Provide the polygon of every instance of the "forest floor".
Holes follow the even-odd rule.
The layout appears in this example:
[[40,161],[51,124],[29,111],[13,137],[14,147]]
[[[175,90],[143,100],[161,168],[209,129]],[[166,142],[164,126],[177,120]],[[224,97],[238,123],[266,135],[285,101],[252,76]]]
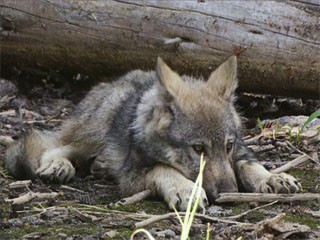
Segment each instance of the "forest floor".
[[[161,200],[149,198],[130,205],[115,204],[120,199],[117,185],[112,182],[88,176],[84,178],[77,178],[65,185],[45,184],[38,180],[31,183],[13,186],[18,181],[11,177],[2,166],[4,158],[5,144],[0,145],[0,239],[129,239],[135,228],[137,223],[155,216],[170,213],[169,209]],[[310,114],[320,107],[320,101],[241,94],[237,103],[243,117],[247,117],[246,124],[248,128],[244,136],[246,142],[258,156],[264,166],[269,169],[275,169],[303,155],[307,160],[291,169],[288,172],[298,178],[303,186],[303,193],[320,193],[320,167],[319,163],[320,131],[320,122],[317,118],[302,132],[298,131]],[[265,207],[262,202],[259,208],[249,212],[258,203],[234,203],[214,205],[207,208],[205,217],[199,215],[195,218],[189,239],[206,239],[207,233],[210,232],[210,239],[320,239],[320,199],[307,201],[297,201],[284,203],[274,202]],[[0,79],[0,137],[2,143],[18,138],[30,128],[55,130],[70,113],[76,104],[88,89],[72,89],[68,86],[54,86],[46,82],[23,91],[11,82]],[[182,225],[174,215],[163,220],[157,221],[145,227],[155,239],[180,239]],[[22,195],[38,193],[50,193],[46,198],[36,197],[32,200],[14,204],[10,201]],[[145,235],[139,234],[134,239],[147,239]],[[257,118],[261,119],[257,125]]]

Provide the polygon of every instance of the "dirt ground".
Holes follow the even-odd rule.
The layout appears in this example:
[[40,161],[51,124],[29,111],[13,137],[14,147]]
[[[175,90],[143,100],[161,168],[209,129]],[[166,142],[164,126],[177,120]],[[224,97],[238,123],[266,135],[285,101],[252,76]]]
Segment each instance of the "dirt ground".
[[[9,176],[6,170],[0,167],[0,239],[129,239],[135,228],[137,223],[155,216],[170,213],[166,205],[157,199],[147,199],[131,205],[114,204],[119,200],[118,187],[113,182],[95,179],[91,176],[76,179],[67,185],[45,184],[40,181],[33,182],[29,185],[14,187],[12,183],[18,182]],[[288,171],[301,181],[304,193],[320,193],[320,168],[319,164],[320,130],[320,121],[316,119],[301,133],[299,129],[310,114],[320,107],[320,101],[295,99],[241,94],[238,100],[238,106],[248,128],[245,132],[245,140],[256,153],[263,164],[269,169],[275,169],[303,155],[307,160]],[[258,203],[234,203],[213,205],[208,208],[205,216],[200,215],[195,218],[189,239],[205,239],[209,231],[210,239],[320,239],[320,199],[313,200],[284,203],[274,202],[268,206],[258,205],[262,208],[252,210]],[[12,138],[17,139],[30,128],[55,130],[70,113],[76,104],[84,95],[88,88],[75,84],[78,88],[71,88],[69,84],[54,85],[45,81],[32,87],[27,87],[23,84],[17,84],[1,79],[0,84],[0,136],[2,144],[0,144],[0,163],[1,167],[4,157],[5,147],[4,143]],[[172,216],[163,220],[157,221],[145,227],[155,239],[180,239],[181,225],[176,217]],[[38,197],[20,204],[14,204],[10,201],[26,193],[50,193],[45,200]],[[148,239],[142,234],[137,234],[134,239]],[[307,117],[288,117],[302,115]],[[261,120],[257,125],[257,118]]]

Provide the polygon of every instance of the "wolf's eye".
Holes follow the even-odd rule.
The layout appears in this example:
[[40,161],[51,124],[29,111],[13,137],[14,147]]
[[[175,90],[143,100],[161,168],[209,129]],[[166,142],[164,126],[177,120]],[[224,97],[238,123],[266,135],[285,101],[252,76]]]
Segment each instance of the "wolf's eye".
[[193,150],[198,154],[200,154],[204,153],[205,149],[203,145],[201,144],[196,144],[192,146]]
[[234,140],[228,140],[227,144],[226,145],[226,149],[227,153],[231,153],[230,152],[232,149],[235,142]]

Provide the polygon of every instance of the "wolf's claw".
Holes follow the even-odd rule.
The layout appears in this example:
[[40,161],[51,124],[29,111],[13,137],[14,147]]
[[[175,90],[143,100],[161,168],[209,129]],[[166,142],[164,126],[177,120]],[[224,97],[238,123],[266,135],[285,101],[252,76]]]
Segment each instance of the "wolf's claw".
[[55,182],[62,183],[70,181],[74,176],[75,174],[75,170],[70,161],[65,158],[59,157],[61,158],[57,158],[44,162],[36,171],[37,176],[41,179],[45,181]]
[[265,180],[261,182],[259,189],[260,193],[294,193],[301,192],[302,188],[301,184],[292,176],[288,174],[284,173],[279,173],[281,174],[272,174],[270,178]]
[[[188,180],[181,184],[181,183],[168,191],[165,197],[165,199],[171,209],[175,209],[174,208],[178,210],[183,211],[187,210],[189,200],[190,200],[191,195],[194,184],[192,181]],[[205,192],[204,189],[201,189],[201,194],[199,202],[199,207],[198,211],[204,211],[205,209],[208,205],[208,200]]]

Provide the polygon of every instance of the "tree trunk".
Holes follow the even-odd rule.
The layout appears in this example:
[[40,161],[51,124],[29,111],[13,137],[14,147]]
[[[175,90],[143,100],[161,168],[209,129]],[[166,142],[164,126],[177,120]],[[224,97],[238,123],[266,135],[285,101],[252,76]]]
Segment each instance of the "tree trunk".
[[60,72],[74,76],[87,76],[91,79],[98,79],[102,76],[118,75],[132,69],[153,69],[157,56],[161,56],[171,67],[181,73],[208,76],[213,69],[230,55],[235,54],[239,56],[239,75],[241,91],[315,98],[319,97],[320,55],[320,6],[318,0],[266,1],[243,1],[175,0],[143,1],[117,0],[101,1],[79,0],[0,0],[1,22],[1,65],[2,75],[9,78],[14,74],[27,74],[39,72],[48,74]]

